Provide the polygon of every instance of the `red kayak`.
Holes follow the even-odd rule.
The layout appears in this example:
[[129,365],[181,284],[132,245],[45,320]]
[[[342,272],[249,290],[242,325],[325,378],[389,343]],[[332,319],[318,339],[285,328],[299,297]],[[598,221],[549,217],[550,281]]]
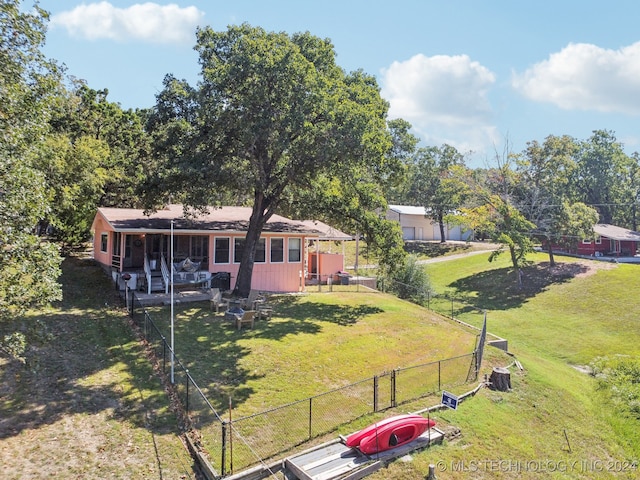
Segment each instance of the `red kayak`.
[[419,415],[407,415],[395,416],[373,424],[360,431],[349,436],[346,441],[346,445],[350,447],[358,447],[361,452],[368,455],[392,449],[410,442],[426,431],[427,429],[435,426],[435,421],[427,419]]

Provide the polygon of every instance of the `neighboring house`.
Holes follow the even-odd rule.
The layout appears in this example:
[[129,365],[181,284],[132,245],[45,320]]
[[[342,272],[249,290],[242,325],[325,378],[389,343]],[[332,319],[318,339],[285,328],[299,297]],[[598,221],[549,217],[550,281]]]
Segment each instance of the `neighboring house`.
[[[429,212],[424,207],[416,206],[389,205],[386,216],[387,220],[397,221],[401,226],[404,240],[410,240],[441,241],[440,227],[437,221],[433,219]],[[473,234],[472,230],[467,230],[460,226],[445,224],[445,240],[449,240],[468,241],[472,239]]]
[[570,248],[554,247],[554,251],[564,251],[575,254],[587,256],[601,256],[632,257],[636,255],[640,241],[640,233],[617,226],[606,224],[596,224],[593,229],[596,236],[595,240],[579,240],[574,242]]
[[[114,279],[123,288],[123,273],[131,275],[128,286],[148,291],[168,291],[171,259],[174,263],[174,284],[215,285],[226,289],[234,287],[252,208],[244,207],[210,208],[207,215],[185,218],[182,205],[172,205],[146,216],[143,210],[119,208],[99,208],[92,225],[94,237],[93,257],[106,271],[111,271]],[[252,279],[252,289],[274,292],[291,292],[303,289],[306,266],[305,248],[309,240],[318,240],[322,232],[301,222],[274,214],[264,227],[256,255]],[[173,235],[173,254],[171,258],[170,240]]]

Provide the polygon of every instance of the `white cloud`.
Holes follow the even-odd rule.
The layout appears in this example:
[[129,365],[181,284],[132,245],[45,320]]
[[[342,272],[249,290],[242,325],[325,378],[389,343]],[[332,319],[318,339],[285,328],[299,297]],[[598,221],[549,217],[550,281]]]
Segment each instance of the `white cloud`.
[[194,6],[190,6],[182,8],[175,4],[161,5],[149,2],[140,4],[136,4],[126,8],[118,8],[105,1],[80,5],[69,11],[62,12],[52,16],[51,23],[52,28],[60,27],[65,28],[71,35],[91,40],[102,39],[110,39],[119,41],[140,40],[152,43],[186,43],[195,40],[195,28],[205,14]]
[[640,42],[617,50],[605,49],[589,44],[570,44],[559,52],[550,55],[548,59],[534,65],[521,74],[514,74],[512,80],[513,87],[524,96],[535,101],[552,103],[563,109],[575,110],[640,114]]
[[451,144],[463,153],[471,150],[476,151],[494,143],[497,139],[496,128],[491,125],[492,108],[487,96],[490,88],[495,82],[495,75],[485,67],[465,55],[451,56],[441,55],[430,57],[419,54],[403,62],[395,62],[382,72],[382,96],[390,102],[389,118],[402,118],[410,122],[422,140],[429,145]]

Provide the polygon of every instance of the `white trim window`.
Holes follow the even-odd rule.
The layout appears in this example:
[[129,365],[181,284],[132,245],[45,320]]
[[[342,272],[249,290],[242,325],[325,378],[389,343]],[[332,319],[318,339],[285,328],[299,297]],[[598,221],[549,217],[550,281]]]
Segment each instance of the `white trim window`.
[[102,232],[101,235],[100,246],[100,250],[103,254],[108,252],[108,232]]
[[234,237],[234,246],[233,263],[240,263],[242,258],[243,253],[246,241],[246,237]]
[[585,240],[582,240],[582,243],[586,245],[590,245],[592,243],[591,240],[587,239],[583,239]]
[[261,237],[262,238],[259,238],[256,246],[254,263],[265,263],[266,261],[266,239]]
[[288,263],[299,263],[301,260],[301,238],[288,238]]
[[597,245],[601,245],[602,244],[602,240],[601,236],[597,236],[595,240],[595,244]]
[[284,238],[270,238],[270,263],[284,263]]
[[214,237],[214,264],[230,264],[230,237]]

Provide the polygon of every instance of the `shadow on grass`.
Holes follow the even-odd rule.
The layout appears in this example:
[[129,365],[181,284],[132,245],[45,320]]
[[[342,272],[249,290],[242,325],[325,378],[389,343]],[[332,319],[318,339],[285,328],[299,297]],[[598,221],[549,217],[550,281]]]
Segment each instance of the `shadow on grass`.
[[311,320],[334,323],[340,325],[347,326],[355,324],[360,319],[365,316],[383,312],[383,310],[375,306],[365,305],[352,306],[348,305],[331,305],[315,302],[307,302],[301,303],[294,297],[284,297],[279,300],[277,308],[279,317],[294,318],[298,321],[302,321]]
[[407,253],[417,255],[420,257],[424,257],[433,258],[455,253],[465,253],[472,250],[471,245],[462,244],[458,244],[417,241],[406,241],[404,248]]
[[176,417],[167,409],[169,401],[151,365],[146,359],[142,346],[135,338],[130,328],[122,303],[108,278],[93,261],[67,257],[62,266],[63,300],[57,304],[57,308],[15,320],[14,329],[29,332],[35,324],[42,330],[36,335],[30,335],[24,364],[17,361],[0,363],[0,439],[16,436],[25,431],[56,423],[71,415],[90,415],[106,412],[108,419],[125,420],[138,428],[144,428],[158,435],[177,431]]
[[520,306],[529,299],[547,290],[550,286],[567,282],[578,275],[586,272],[589,268],[577,263],[570,263],[558,264],[552,269],[547,262],[527,266],[523,269],[522,288],[518,287],[516,272],[511,268],[504,268],[485,271],[460,279],[450,284],[449,287],[454,289],[454,295],[457,300],[470,303],[481,309],[492,310],[506,310]]
[[[298,297],[282,296],[273,302],[278,321],[257,320],[252,329],[237,330],[232,322],[226,321],[221,313],[215,314],[202,304],[184,307],[177,316],[174,327],[176,343],[176,355],[190,371],[199,387],[203,390],[212,406],[221,414],[228,409],[228,400],[231,396],[236,406],[247,401],[254,392],[247,384],[262,377],[242,367],[242,358],[251,353],[249,349],[242,346],[239,341],[252,338],[271,340],[279,340],[287,336],[302,334],[316,334],[322,330],[318,322],[329,322],[344,326],[353,325],[364,316],[382,312],[380,308],[373,306],[329,305],[313,302],[300,303]],[[168,318],[159,314],[151,314],[159,329],[165,332],[169,330]]]

